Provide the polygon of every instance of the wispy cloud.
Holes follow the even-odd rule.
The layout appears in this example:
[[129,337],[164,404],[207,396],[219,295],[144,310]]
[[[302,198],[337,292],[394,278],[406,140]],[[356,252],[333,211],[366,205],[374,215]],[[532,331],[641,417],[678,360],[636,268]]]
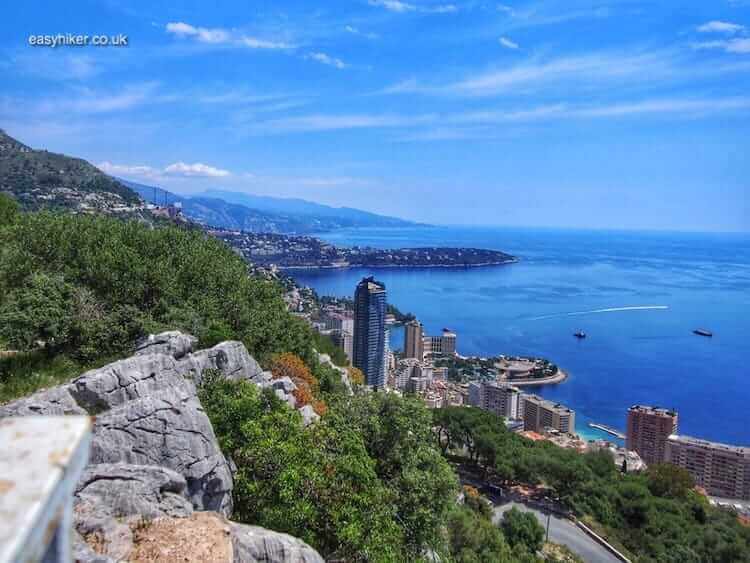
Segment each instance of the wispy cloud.
[[400,82],[387,87],[378,93],[387,94],[419,93],[437,95],[447,95],[471,97],[487,97],[505,94],[513,94],[560,83],[573,83],[578,86],[590,86],[596,84],[610,85],[614,81],[621,80],[634,76],[642,76],[644,72],[666,79],[674,73],[671,55],[663,53],[624,54],[610,53],[563,57],[546,60],[532,59],[512,66],[475,72],[456,81],[439,84],[421,83],[414,79]]
[[517,43],[506,37],[500,37],[499,39],[499,43],[503,46],[509,49],[515,50],[519,48],[519,46]]
[[733,39],[721,40],[717,40],[704,42],[694,43],[693,48],[701,50],[710,50],[715,49],[722,50],[729,53],[744,54],[750,53],[750,38],[731,38]]
[[32,104],[28,109],[34,113],[49,114],[63,113],[98,114],[128,110],[146,103],[164,100],[156,94],[158,85],[154,82],[140,84],[128,85],[117,90],[104,91],[87,88],[75,88],[68,95],[62,96],[58,95]]
[[193,39],[201,43],[217,45],[229,45],[237,47],[244,47],[252,49],[283,50],[293,49],[295,46],[283,41],[265,39],[247,35],[231,30],[220,28],[207,28],[196,26],[183,22],[169,22],[165,27],[166,31],[178,37]]
[[320,114],[314,114],[270,120],[256,124],[255,131],[261,133],[280,133],[313,132],[354,129],[409,127],[434,121],[436,115],[424,115],[408,116],[396,114],[346,114],[342,115]]
[[372,6],[382,7],[389,11],[399,13],[407,13],[412,12],[441,14],[442,13],[453,13],[458,11],[458,7],[454,4],[424,5],[406,2],[399,0],[369,0],[368,3]]
[[714,20],[701,25],[696,29],[702,33],[720,33],[729,35],[733,35],[745,31],[745,26],[729,22],[718,21]]
[[634,102],[616,102],[598,105],[578,105],[562,103],[507,109],[488,109],[468,112],[428,113],[414,115],[396,114],[348,114],[344,115],[318,114],[265,121],[257,125],[255,132],[262,134],[307,133],[342,130],[369,129],[398,129],[418,131],[410,138],[457,138],[466,137],[468,131],[481,129],[486,135],[492,126],[513,123],[530,123],[557,120],[619,118],[650,115],[668,118],[682,117],[687,118],[697,118],[719,113],[734,112],[744,112],[750,109],[750,98],[745,97],[729,98],[667,98],[647,99]]
[[331,56],[325,53],[321,52],[311,52],[306,55],[305,58],[313,60],[325,65],[332,66],[338,69],[343,69],[349,66],[340,59]]
[[132,176],[144,178],[157,178],[161,176],[161,171],[146,165],[129,165],[115,164],[108,161],[104,161],[97,164],[96,167],[107,174],[114,176]]
[[361,30],[357,27],[350,25],[346,25],[344,28],[345,31],[350,34],[359,36],[364,37],[368,39],[376,39],[380,36],[373,32],[365,32]]
[[161,169],[146,165],[133,165],[115,164],[108,161],[103,161],[96,166],[105,173],[116,176],[128,176],[152,179],[161,179],[165,177],[204,178],[224,178],[232,175],[229,171],[201,163],[194,163],[190,164],[182,162],[176,162]]

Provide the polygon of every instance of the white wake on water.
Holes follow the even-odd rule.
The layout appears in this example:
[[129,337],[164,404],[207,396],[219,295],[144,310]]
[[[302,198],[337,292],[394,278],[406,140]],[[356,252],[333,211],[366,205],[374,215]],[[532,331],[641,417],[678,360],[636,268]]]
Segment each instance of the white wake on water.
[[667,310],[669,307],[665,305],[644,305],[642,306],[632,306],[607,308],[592,310],[561,313],[553,314],[530,318],[533,321],[559,317],[602,313],[628,311],[651,310]]

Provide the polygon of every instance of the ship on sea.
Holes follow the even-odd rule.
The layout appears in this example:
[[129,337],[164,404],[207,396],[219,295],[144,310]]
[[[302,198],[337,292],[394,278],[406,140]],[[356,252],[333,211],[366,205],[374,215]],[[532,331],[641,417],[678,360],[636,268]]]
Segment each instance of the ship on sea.
[[706,329],[699,328],[699,329],[692,330],[694,334],[707,337],[712,337],[713,333],[710,331]]
[[583,331],[578,331],[574,333],[574,335],[575,337],[581,339],[586,338],[586,333]]

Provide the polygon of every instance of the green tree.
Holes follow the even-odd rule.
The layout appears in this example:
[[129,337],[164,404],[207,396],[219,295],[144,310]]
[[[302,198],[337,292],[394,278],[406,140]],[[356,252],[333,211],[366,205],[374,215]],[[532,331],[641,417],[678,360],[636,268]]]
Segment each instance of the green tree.
[[16,220],[19,212],[19,207],[15,199],[3,193],[0,193],[0,227],[10,224]]
[[523,546],[532,554],[540,550],[544,542],[545,531],[532,512],[524,512],[514,507],[505,513],[501,524],[501,528],[506,539],[510,545],[514,548],[519,545]]
[[51,353],[68,343],[74,321],[73,304],[72,300],[74,288],[60,276],[38,273],[31,276],[23,286],[13,290],[4,298],[0,307],[0,338],[4,339],[10,346],[23,350],[31,350],[39,346],[43,347]]
[[647,471],[648,483],[648,487],[652,494],[660,497],[683,498],[687,496],[688,492],[692,490],[695,485],[692,476],[683,468],[670,464],[657,464],[649,467]]
[[508,563],[514,560],[502,532],[488,519],[466,506],[458,506],[451,511],[448,517],[447,524],[449,548],[451,560],[457,563]]
[[268,390],[261,392],[253,383],[230,381],[210,372],[205,377],[200,392],[201,401],[212,422],[223,452],[237,465],[234,488],[234,518],[242,522],[263,526],[300,537],[318,549],[327,557],[351,561],[403,559],[403,538],[395,518],[393,493],[383,486],[376,473],[374,461],[369,457],[359,434],[340,415],[332,414],[310,429],[302,428],[300,415]]
[[455,503],[457,484],[455,475],[436,447],[432,433],[432,415],[420,400],[403,398],[394,394],[370,393],[339,402],[332,409],[337,412],[362,435],[367,452],[375,462],[376,472],[383,483],[393,494],[393,500],[396,510],[396,520],[403,531],[409,561],[419,558],[425,549],[441,550],[444,543],[442,531],[448,512]]

